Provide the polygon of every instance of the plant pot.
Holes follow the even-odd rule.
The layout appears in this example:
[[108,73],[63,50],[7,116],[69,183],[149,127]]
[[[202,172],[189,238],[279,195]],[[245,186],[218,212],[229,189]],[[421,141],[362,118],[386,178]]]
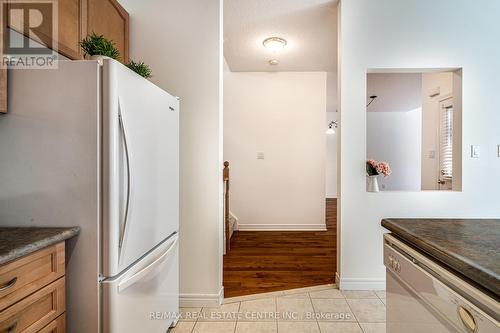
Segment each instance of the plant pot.
[[374,175],[370,176],[367,176],[368,182],[367,187],[367,191],[370,192],[379,192],[378,175]]
[[111,57],[100,55],[92,55],[90,56],[88,55],[84,57],[89,60],[96,60],[102,65],[104,59],[112,59]]

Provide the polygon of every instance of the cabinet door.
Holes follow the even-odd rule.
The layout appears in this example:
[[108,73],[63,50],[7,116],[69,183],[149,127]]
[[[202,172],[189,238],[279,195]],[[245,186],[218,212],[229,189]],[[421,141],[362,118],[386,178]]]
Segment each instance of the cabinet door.
[[[51,31],[45,31],[51,27],[43,25],[39,27],[30,28],[31,32],[29,36],[26,35],[23,24],[23,17],[19,15],[10,16],[8,22],[8,27],[36,41],[45,45],[50,48],[55,49],[61,54],[71,59],[82,59],[82,53],[79,46],[80,40],[84,26],[85,0],[57,0],[57,6],[58,30],[56,35],[53,37]],[[30,3],[23,4],[19,3],[12,3],[18,8],[24,8],[29,9]]]
[[66,320],[64,312],[63,314],[59,316],[56,320],[53,321],[37,333],[65,333],[66,331]]
[[0,332],[15,332],[32,333],[40,331],[40,330],[65,312],[65,282],[64,277],[58,280],[0,312]]
[[93,32],[104,35],[108,39],[112,40],[120,53],[120,61],[126,63],[129,59],[129,54],[128,50],[129,46],[128,36],[129,26],[129,16],[126,10],[115,0],[87,0],[87,35]]
[[83,55],[79,46],[81,38],[83,34],[84,26],[83,14],[85,11],[85,0],[58,0],[58,13],[59,11],[58,20],[58,52],[71,59],[82,59]]
[[39,289],[60,278],[65,274],[65,243],[63,242],[37,251],[31,254],[4,265],[0,267],[0,310],[3,310]]

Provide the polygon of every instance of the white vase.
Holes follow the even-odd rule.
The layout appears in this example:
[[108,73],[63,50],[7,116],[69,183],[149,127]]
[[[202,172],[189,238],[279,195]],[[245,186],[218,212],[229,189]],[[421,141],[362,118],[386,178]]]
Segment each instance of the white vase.
[[368,180],[367,191],[370,192],[379,192],[378,175],[367,176]]

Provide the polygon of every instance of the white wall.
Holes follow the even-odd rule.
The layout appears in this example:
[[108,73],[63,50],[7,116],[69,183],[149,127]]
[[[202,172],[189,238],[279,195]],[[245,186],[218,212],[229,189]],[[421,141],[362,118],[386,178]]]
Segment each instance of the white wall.
[[[326,198],[337,198],[337,162],[338,164],[337,155],[337,142],[338,128],[334,130],[337,133],[327,135],[326,150]],[[337,120],[338,112],[331,112],[327,111],[326,122],[324,128],[325,132],[331,121]]]
[[378,161],[385,161],[389,163],[393,172],[389,177],[379,176],[379,184],[382,191],[421,191],[421,149],[422,127],[422,113],[421,107],[413,110],[404,112],[367,112],[367,159],[374,159]]
[[[472,2],[449,0],[413,0],[409,1],[391,0],[350,0],[340,2],[340,73],[341,151],[340,228],[341,232],[340,288],[385,288],[385,270],[383,264],[383,228],[379,225],[382,217],[500,217],[498,201],[500,194],[500,159],[496,154],[496,147],[500,142],[498,102],[498,88],[500,84],[500,45],[491,41],[500,40],[500,21],[498,17],[500,1],[482,0]],[[463,67],[463,177],[462,192],[395,192],[365,193],[366,128],[366,73],[368,68],[457,68]],[[480,159],[470,159],[468,154],[471,144],[480,145],[482,154]]]
[[[367,74],[367,104],[371,103],[367,108],[367,112],[404,112],[413,110],[422,106],[422,73],[399,73],[395,72],[383,73],[375,72]],[[372,102],[370,96],[377,96]]]
[[333,72],[327,72],[327,94],[326,98],[327,102],[326,107],[327,112],[336,112],[337,110],[337,73]]
[[[230,162],[231,174],[231,211],[238,217],[239,230],[316,230],[325,228],[325,178],[326,148],[325,144],[326,94],[326,72],[286,72],[274,73],[224,72],[224,158]],[[264,159],[257,159],[257,152],[264,152]]]
[[222,81],[221,23],[222,15],[222,5],[220,0],[174,0],[170,1],[154,0],[120,0],[121,4],[130,12],[130,51],[132,59],[143,60],[152,67],[153,73],[152,81],[171,93],[181,97],[180,130],[181,134],[180,161],[181,176],[180,183],[180,277],[181,305],[205,305],[218,303],[222,284],[221,268],[222,250],[221,246],[222,226],[222,115],[221,109]]
[[[337,198],[337,192],[337,135],[327,135],[326,158],[326,198]],[[338,91],[337,86],[337,74],[334,72],[327,72],[327,105],[326,109],[327,113],[327,120],[325,130],[326,131],[329,123],[334,120],[338,120],[337,103],[337,95]]]
[[389,177],[379,177],[379,183],[381,190],[390,191],[421,191],[421,184],[422,108],[422,74],[418,73],[367,73],[367,104],[372,100],[368,97],[374,95],[378,97],[367,107],[367,159],[374,159],[378,161],[385,161],[389,163],[393,172]]

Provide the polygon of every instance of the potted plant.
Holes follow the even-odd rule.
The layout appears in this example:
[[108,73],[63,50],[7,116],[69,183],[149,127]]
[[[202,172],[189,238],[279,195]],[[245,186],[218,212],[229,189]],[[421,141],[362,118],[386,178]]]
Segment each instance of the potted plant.
[[379,175],[383,175],[384,177],[388,177],[392,172],[389,163],[385,162],[379,162],[370,158],[366,163],[366,171],[368,179],[368,183],[367,192],[379,192],[378,177]]
[[117,60],[120,56],[118,49],[117,50],[113,41],[106,39],[103,35],[99,35],[93,32],[80,42],[80,45],[84,52],[84,56],[89,58],[98,60],[104,58],[109,58]]
[[126,66],[141,76],[147,79],[148,79],[152,77],[152,71],[150,67],[146,64],[143,62],[135,61],[131,60]]

